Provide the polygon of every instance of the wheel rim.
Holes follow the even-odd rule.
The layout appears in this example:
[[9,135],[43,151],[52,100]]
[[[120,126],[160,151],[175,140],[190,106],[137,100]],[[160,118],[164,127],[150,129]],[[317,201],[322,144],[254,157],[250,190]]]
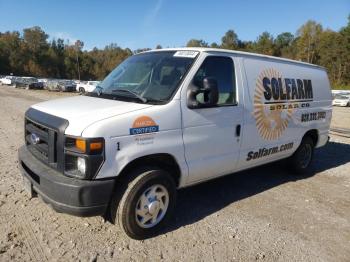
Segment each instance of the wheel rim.
[[135,212],[136,221],[139,226],[143,228],[149,228],[153,227],[159,223],[164,217],[167,211],[169,203],[169,195],[168,190],[163,186],[158,184],[150,187],[142,193],[136,205]]
[[310,144],[306,144],[301,148],[300,152],[300,156],[299,159],[300,165],[302,168],[306,168],[309,164],[311,160],[312,154],[312,148]]

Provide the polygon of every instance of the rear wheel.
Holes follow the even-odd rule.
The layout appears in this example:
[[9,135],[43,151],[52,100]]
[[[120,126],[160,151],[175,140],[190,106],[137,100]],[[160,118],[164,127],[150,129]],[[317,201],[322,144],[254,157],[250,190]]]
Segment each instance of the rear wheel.
[[80,93],[83,94],[85,93],[85,89],[82,87],[80,87],[79,90]]
[[311,137],[305,137],[296,151],[291,157],[289,162],[292,169],[298,174],[303,174],[307,170],[310,165],[312,161],[314,150],[314,143]]
[[173,179],[167,171],[157,168],[152,168],[148,167],[131,172],[128,179],[122,183],[123,188],[117,188],[122,192],[120,195],[116,194],[111,204],[111,215],[113,222],[118,221],[119,225],[128,236],[134,239],[144,239],[156,235],[168,222],[171,217],[174,210],[176,199],[176,187]]

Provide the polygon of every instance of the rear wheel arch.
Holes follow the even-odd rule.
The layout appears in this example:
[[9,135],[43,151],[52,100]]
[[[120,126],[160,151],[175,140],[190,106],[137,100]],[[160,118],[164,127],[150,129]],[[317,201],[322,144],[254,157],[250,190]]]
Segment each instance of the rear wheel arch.
[[310,129],[312,130],[307,131],[304,135],[302,139],[303,141],[306,137],[310,137],[312,139],[314,147],[317,145],[319,139],[319,135],[318,130],[314,129]]
[[305,174],[307,171],[312,161],[314,153],[314,149],[317,143],[318,139],[318,134],[317,130],[313,129],[305,133],[300,143],[300,144],[296,150],[288,159],[288,165],[293,172],[294,170],[294,174],[300,175],[301,174]]

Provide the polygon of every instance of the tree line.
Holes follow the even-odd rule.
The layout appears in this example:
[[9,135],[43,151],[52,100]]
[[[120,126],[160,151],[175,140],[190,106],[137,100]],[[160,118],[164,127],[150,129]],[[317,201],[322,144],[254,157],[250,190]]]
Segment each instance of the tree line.
[[[111,44],[102,49],[95,48],[89,51],[83,49],[84,43],[79,40],[72,44],[60,38],[49,40],[49,36],[40,27],[25,28],[22,33],[17,31],[0,33],[0,74],[9,74],[25,76],[90,80],[91,79],[102,79],[122,61],[133,54],[150,49],[146,48],[134,50],[120,47],[116,44]],[[341,87],[350,86],[350,15],[347,24],[338,31],[323,28],[321,24],[311,20],[302,25],[295,34],[288,32],[284,32],[274,37],[268,32],[264,32],[254,41],[248,41],[240,40],[234,30],[228,30],[221,39],[220,43],[215,42],[210,44],[201,39],[190,39],[187,43],[186,47],[211,47],[259,53],[298,60],[320,65],[327,68],[329,77],[334,87]],[[158,44],[155,48],[163,48]]]

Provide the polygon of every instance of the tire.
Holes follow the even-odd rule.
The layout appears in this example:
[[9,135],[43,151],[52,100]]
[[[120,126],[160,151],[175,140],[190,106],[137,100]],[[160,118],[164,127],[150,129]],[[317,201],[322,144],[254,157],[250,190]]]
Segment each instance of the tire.
[[117,222],[125,234],[134,239],[140,240],[155,236],[169,221],[174,211],[176,199],[176,186],[174,181],[168,172],[156,167],[146,167],[141,169],[135,170],[129,174],[126,181],[121,182],[121,188],[117,187],[117,192],[121,192],[120,194],[116,193],[112,200],[110,209],[111,213],[112,222]]
[[303,174],[306,172],[312,161],[314,152],[314,143],[311,137],[308,136],[304,138],[303,139],[297,150],[295,152],[290,158],[288,162],[289,162],[292,169],[294,171],[298,174]]
[[80,86],[79,91],[81,94],[85,94],[85,89],[81,87]]

